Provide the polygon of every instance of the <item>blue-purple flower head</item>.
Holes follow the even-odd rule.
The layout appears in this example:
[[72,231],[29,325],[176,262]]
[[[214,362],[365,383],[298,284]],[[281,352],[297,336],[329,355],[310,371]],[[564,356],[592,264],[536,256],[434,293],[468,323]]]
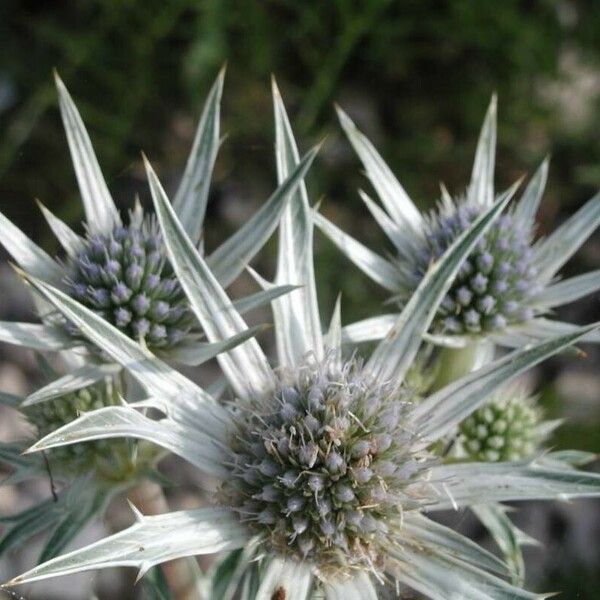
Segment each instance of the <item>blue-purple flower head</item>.
[[275,552],[303,561],[315,562],[324,573],[351,568],[377,569],[384,557],[385,548],[400,526],[401,510],[414,507],[428,489],[422,478],[429,465],[426,457],[412,454],[413,435],[403,428],[403,417],[408,405],[388,388],[364,375],[357,361],[350,361],[341,369],[335,367],[332,360],[321,363],[309,362],[294,375],[286,374],[282,376],[276,393],[269,402],[239,416],[237,437],[232,442],[232,477],[223,485],[224,498],[257,533],[265,538]]
[[[462,266],[452,286],[443,301],[437,315],[434,326],[439,331],[458,334],[488,332],[502,329],[507,325],[527,321],[535,316],[530,301],[540,290],[536,278],[536,269],[532,263],[531,234],[530,230],[521,226],[510,212],[499,218],[495,227],[491,228]],[[403,275],[408,290],[415,289],[429,267],[485,209],[468,201],[445,203],[429,215],[421,247],[416,253],[416,259],[411,271],[407,273],[403,263]]]
[[129,226],[117,226],[107,234],[92,234],[87,236],[84,248],[72,262],[69,280],[69,292],[71,296],[107,320],[136,341],[142,340],[150,349],[168,349],[180,343],[191,329],[194,322],[181,287],[166,261],[160,233],[154,218],[132,212]]

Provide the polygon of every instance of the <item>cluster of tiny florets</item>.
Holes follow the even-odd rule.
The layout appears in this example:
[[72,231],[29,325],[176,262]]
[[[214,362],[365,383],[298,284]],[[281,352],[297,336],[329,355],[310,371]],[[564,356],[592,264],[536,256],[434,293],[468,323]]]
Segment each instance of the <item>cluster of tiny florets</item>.
[[504,398],[496,398],[476,411],[459,425],[459,445],[470,460],[493,462],[519,460],[531,457],[537,449],[543,438],[539,429],[541,414],[534,404],[532,399],[519,396]]
[[[115,380],[108,378],[106,380],[78,391],[50,400],[31,405],[25,409],[25,414],[30,422],[36,427],[39,439],[74,420],[83,413],[119,403]],[[75,444],[54,448],[48,452],[48,458],[51,465],[69,471],[71,475],[90,468],[99,461],[113,462],[113,453],[116,448],[125,448],[126,441],[118,440],[100,440],[98,441]]]
[[[104,318],[131,338],[144,341],[150,349],[170,348],[178,344],[192,328],[193,320],[180,285],[175,275],[169,271],[158,226],[152,218],[133,215],[129,226],[117,226],[107,235],[94,233],[87,236],[84,247],[73,262],[68,282],[71,296]],[[71,327],[73,334],[77,335],[77,330]]]
[[384,385],[378,384],[367,378],[354,360],[339,369],[328,359],[320,364],[309,363],[292,376],[283,376],[276,392],[263,407],[239,416],[237,434],[232,443],[232,473],[222,490],[226,500],[254,530],[265,538],[275,553],[314,563],[324,575],[353,568],[377,569],[384,559],[386,545],[398,528],[402,511],[417,508],[424,492],[423,475],[429,465],[425,457],[411,452],[415,437],[402,426],[408,403]]
[[[501,216],[483,237],[469,257],[462,265],[452,286],[440,305],[434,327],[439,331],[457,334],[488,332],[501,329],[507,325],[527,321],[535,316],[529,302],[530,298],[537,293],[536,270],[532,263],[531,232],[518,224],[511,213]],[[426,234],[423,238],[423,246],[416,254],[415,264],[410,272],[403,274],[410,287],[416,287],[432,263],[436,261],[466,228],[481,215],[482,209],[465,201],[454,205],[445,204],[430,215]]]

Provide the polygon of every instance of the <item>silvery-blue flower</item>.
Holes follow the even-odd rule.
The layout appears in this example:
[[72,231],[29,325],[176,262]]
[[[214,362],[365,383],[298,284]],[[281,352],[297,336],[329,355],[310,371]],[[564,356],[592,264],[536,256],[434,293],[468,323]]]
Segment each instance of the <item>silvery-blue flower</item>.
[[[600,224],[600,194],[596,195],[548,237],[536,239],[535,216],[547,181],[548,163],[546,159],[532,178],[517,202],[504,213],[480,241],[464,263],[439,307],[430,331],[438,343],[451,346],[464,345],[475,340],[487,339],[509,347],[519,347],[529,342],[572,331],[573,325],[551,318],[554,308],[600,290],[600,270],[560,281],[559,271]],[[338,109],[341,124],[364,166],[368,177],[381,202],[382,207],[361,190],[360,195],[369,210],[392,244],[393,250],[388,259],[374,252],[344,232],[320,214],[315,214],[316,225],[369,277],[391,294],[391,300],[401,307],[405,305],[431,266],[470,224],[491,206],[497,196],[494,190],[494,172],[496,141],[496,99],[493,97],[481,131],[470,182],[465,193],[453,198],[442,186],[442,197],[437,207],[427,213],[421,213],[370,142],[342,110]],[[379,339],[387,333],[396,319],[397,314],[388,314],[355,323],[344,329],[348,340],[357,342]],[[512,196],[518,190],[516,185],[499,196]],[[587,341],[599,341],[595,333]]]
[[[201,332],[169,263],[160,231],[153,215],[145,214],[138,201],[127,219],[123,219],[109,191],[82,120],[63,82],[56,76],[61,113],[80,191],[85,217],[82,237],[41,204],[43,214],[64,250],[64,258],[55,260],[0,213],[0,241],[18,265],[29,273],[64,291],[133,339],[141,342],[158,355],[196,365],[205,358],[207,348],[201,337]],[[196,246],[202,247],[202,233],[211,177],[220,141],[220,104],[224,79],[223,70],[210,91],[202,113],[184,173],[173,200],[174,209]],[[208,256],[207,260],[221,284],[227,287],[237,278],[275,230],[285,205],[315,156],[316,150],[311,150],[251,219]],[[44,351],[52,351],[82,346],[84,338],[73,324],[55,315],[36,299],[43,324],[23,323],[0,323],[0,340]],[[279,288],[238,300],[237,305],[243,313],[290,289]]]
[[[502,501],[600,495],[600,475],[575,470],[564,456],[554,453],[517,461],[452,463],[431,455],[429,449],[487,402],[491,394],[535,364],[585,337],[597,327],[592,325],[515,351],[417,402],[403,381],[455,275],[506,205],[506,198],[494,203],[462,233],[429,270],[391,328],[369,357],[343,357],[339,300],[326,333],[322,328],[313,273],[311,212],[305,188],[301,185],[282,215],[277,269],[274,284],[256,276],[266,286],[304,283],[303,287],[273,301],[277,358],[273,367],[255,338],[217,355],[235,400],[225,405],[81,304],[49,284],[29,275],[29,282],[91,341],[126,368],[146,390],[147,398],[139,403],[91,411],[33,445],[31,452],[87,441],[125,436],[153,441],[193,464],[217,483],[206,490],[212,505],[153,517],[136,512],[137,522],[128,529],[41,565],[12,580],[10,585],[82,571],[121,565],[138,567],[142,576],[153,565],[183,556],[233,552],[227,559],[234,566],[217,583],[243,599],[328,600],[376,600],[378,585],[408,586],[431,598],[532,599],[545,597],[507,583],[508,565],[479,546],[429,517],[434,511]],[[153,200],[170,262],[194,313],[211,343],[218,344],[249,329],[185,230],[152,169],[147,165]],[[298,162],[298,154],[283,104],[274,88],[278,177],[281,181]]]

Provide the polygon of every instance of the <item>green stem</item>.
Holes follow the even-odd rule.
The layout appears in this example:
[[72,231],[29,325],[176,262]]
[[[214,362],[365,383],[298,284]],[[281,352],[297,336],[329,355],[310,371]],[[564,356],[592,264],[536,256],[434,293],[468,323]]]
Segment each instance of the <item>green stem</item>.
[[469,343],[463,348],[458,349],[452,348],[444,348],[440,351],[436,364],[436,375],[432,387],[432,391],[436,391],[479,368],[493,359],[494,355],[494,344],[486,340],[477,340]]

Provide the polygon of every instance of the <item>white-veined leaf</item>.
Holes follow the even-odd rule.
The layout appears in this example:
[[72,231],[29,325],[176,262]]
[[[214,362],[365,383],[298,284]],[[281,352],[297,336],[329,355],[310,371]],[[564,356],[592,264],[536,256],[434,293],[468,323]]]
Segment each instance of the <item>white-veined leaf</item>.
[[341,252],[377,284],[392,292],[397,292],[402,286],[398,269],[390,262],[368,248],[351,236],[347,234],[318,212],[313,209],[313,219],[315,224],[338,248]]
[[536,297],[532,299],[532,302],[543,307],[549,308],[570,303],[592,293],[597,292],[600,288],[600,270],[596,270],[585,274],[573,277],[545,287]]
[[[567,335],[579,330],[579,326],[569,323],[538,317],[520,325],[511,326],[502,331],[490,335],[490,340],[500,345],[515,348],[526,346],[561,335]],[[600,331],[594,330],[582,338],[581,342],[590,343],[600,343]]]
[[411,364],[434,317],[443,298],[452,284],[455,276],[465,259],[496,218],[504,208],[516,190],[515,186],[504,194],[472,224],[465,230],[430,268],[404,308],[387,336],[381,341],[372,354],[366,366],[376,378],[382,381],[394,380],[400,383]]
[[286,180],[276,190],[256,214],[243,226],[222,244],[208,257],[207,262],[215,277],[224,288],[228,287],[241,273],[255,255],[264,245],[277,227],[282,213],[287,203],[310,167],[320,147],[315,147],[307,153]]
[[159,420],[150,419],[130,406],[110,406],[84,413],[76,419],[53,431],[30,447],[26,453],[37,452],[57,447],[95,440],[126,437],[150,441],[178,455],[207,473],[219,478],[227,477],[229,471],[222,465],[225,455],[219,440],[196,429],[167,418]]
[[491,206],[494,198],[494,176],[496,145],[497,113],[497,99],[495,93],[492,97],[479,137],[471,178],[467,193],[468,200],[482,206]]
[[403,517],[402,529],[416,540],[430,544],[452,557],[459,559],[481,569],[488,570],[504,576],[510,574],[507,565],[494,555],[463,535],[416,512],[409,512]]
[[393,244],[399,253],[406,253],[407,250],[405,241],[402,236],[401,229],[387,214],[384,210],[377,205],[363,190],[359,190],[359,195],[378,224]]
[[[160,183],[147,160],[146,166],[151,192],[166,248],[173,268],[196,316],[203,328],[209,341],[217,343],[244,332],[249,328],[232,305],[230,300],[204,260],[186,235],[173,210]],[[273,375],[267,360],[255,339],[249,340],[217,357],[222,369],[236,392],[243,398],[261,395],[273,386]]]
[[[288,313],[281,323],[276,322],[276,336],[285,336],[287,340],[278,342],[278,347],[285,347],[288,351],[284,357],[280,357],[280,365],[296,366],[308,352],[312,352],[318,360],[323,358],[323,343],[314,272],[313,257],[313,223],[305,183],[301,180],[283,211],[279,227],[279,240],[277,270],[275,280],[275,285],[292,284],[304,286],[280,298],[274,302],[280,308],[273,314]],[[299,163],[299,154],[288,117],[278,89],[273,78],[272,87],[276,140],[275,148],[278,182],[280,186]]]
[[196,132],[192,147],[181,182],[173,200],[173,207],[186,231],[195,244],[200,240],[206,210],[212,173],[218,152],[220,131],[220,105],[225,73],[224,67],[220,72],[207,97]]
[[392,555],[399,563],[394,573],[398,580],[420,592],[432,600],[542,600],[550,595],[536,594],[519,588],[489,573],[446,554],[435,545],[422,543],[417,539],[413,545],[403,544],[400,548],[391,550]]
[[475,505],[469,507],[488,531],[498,546],[511,570],[511,580],[516,585],[522,585],[524,581],[525,569],[521,546],[527,544],[531,545],[537,543],[515,526],[507,515],[507,507],[494,503]]
[[549,165],[549,160],[547,157],[542,163],[527,186],[522,196],[514,209],[514,219],[518,226],[526,230],[532,227],[546,185]]
[[324,586],[325,596],[326,600],[377,600],[378,596],[367,572],[360,572],[352,577],[338,582],[333,582]]
[[58,351],[74,347],[81,344],[68,335],[67,332],[55,327],[48,325],[32,323],[10,322],[0,322],[0,342],[27,347],[35,350],[48,351]]
[[600,497],[600,474],[585,472],[574,469],[552,467],[530,460],[525,461],[490,463],[468,463],[434,466],[431,470],[431,483],[439,483],[440,499],[435,503],[428,506],[427,510],[441,510],[482,503],[543,499],[567,500],[579,497]]
[[300,563],[296,561],[274,558],[269,560],[256,595],[256,600],[270,600],[281,597],[287,600],[307,600],[309,590],[311,586],[312,578],[311,570],[309,565]]
[[341,295],[338,294],[327,334],[325,340],[326,350],[334,352],[336,366],[341,369],[342,365],[342,336],[341,313]]
[[55,260],[51,258],[48,254],[32,241],[17,227],[0,212],[0,242],[20,267],[26,270],[35,276],[55,284],[60,284],[64,277],[64,272]]
[[71,322],[75,325],[82,334],[130,372],[133,377],[153,396],[160,397],[168,404],[170,414],[173,418],[187,422],[194,422],[200,429],[218,436],[229,421],[229,415],[207,393],[181,374],[158,359],[105,320],[55,288],[27,275],[22,275]]
[[399,313],[390,313],[368,318],[343,327],[342,332],[342,339],[344,343],[352,344],[356,344],[381,340],[387,336],[399,317]]
[[406,231],[408,248],[413,238],[422,236],[422,229],[423,219],[420,213],[402,186],[369,140],[358,129],[346,113],[341,108],[336,107],[340,122],[345,132],[364,165],[368,177],[391,218],[399,225],[402,231]]
[[266,305],[283,295],[287,294],[298,288],[298,286],[292,285],[283,285],[281,286],[275,286],[268,290],[259,292],[249,295],[237,300],[233,301],[233,305],[240,315],[242,315],[255,309]]
[[246,329],[246,330],[223,341],[214,343],[198,342],[194,344],[188,344],[184,343],[174,348],[170,349],[168,355],[169,359],[191,366],[198,366],[216,357],[220,354],[230,350],[270,328],[268,324],[263,324]]
[[[75,256],[80,252],[84,245],[84,240],[78,235],[67,225],[55,215],[39,201],[37,201],[39,207],[58,241],[63,247],[69,256]],[[32,272],[33,275],[37,275]]]
[[598,193],[548,237],[542,240],[535,246],[533,261],[538,270],[537,277],[544,281],[550,281],[557,272],[581,246],[600,224],[600,193]]
[[111,364],[97,364],[89,363],[57,379],[28,396],[23,402],[21,406],[25,407],[56,398],[60,396],[72,393],[94,384],[108,377],[114,376],[120,372],[121,368],[119,365]]
[[417,405],[410,414],[412,425],[422,438],[424,442],[437,440],[484,403],[490,394],[533,366],[582,339],[591,331],[597,329],[600,325],[577,328],[575,333],[550,339],[535,346],[513,352],[446,386]]
[[78,181],[87,223],[90,230],[96,232],[107,233],[122,222],[102,174],[89,137],[79,113],[69,93],[60,78],[55,72],[55,79],[59,97],[60,110],[76,175]]
[[171,560],[188,556],[207,554],[234,549],[243,546],[248,538],[246,530],[235,521],[231,513],[225,509],[203,508],[194,510],[180,511],[157,516],[143,516],[138,514],[138,521],[126,530],[107,537],[97,542],[46,562],[15,578],[5,585],[11,586],[79,572],[118,566],[138,567],[141,575],[154,565]]

